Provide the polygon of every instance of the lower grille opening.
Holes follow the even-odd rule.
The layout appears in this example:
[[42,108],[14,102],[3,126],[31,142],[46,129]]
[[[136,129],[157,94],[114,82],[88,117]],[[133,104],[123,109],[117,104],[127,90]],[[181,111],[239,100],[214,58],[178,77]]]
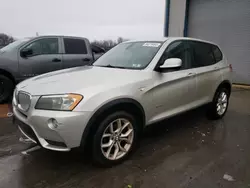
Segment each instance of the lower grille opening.
[[51,145],[62,147],[66,148],[67,147],[65,143],[56,141],[52,141],[52,140],[45,139],[46,141],[47,142]]
[[20,121],[16,120],[18,122],[16,122],[20,129],[29,137],[34,140],[38,143],[39,143],[37,138],[34,132],[31,127],[30,127],[24,123]]

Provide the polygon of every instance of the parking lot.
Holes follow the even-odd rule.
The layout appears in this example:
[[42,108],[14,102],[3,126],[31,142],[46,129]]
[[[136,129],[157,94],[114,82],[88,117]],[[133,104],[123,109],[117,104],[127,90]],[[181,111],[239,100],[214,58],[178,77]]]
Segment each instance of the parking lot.
[[20,133],[12,124],[11,119],[6,116],[10,108],[6,105],[0,105],[0,187],[9,187],[13,188],[32,187],[40,188],[49,187],[57,188],[80,187],[103,187],[107,188],[140,187],[145,187],[149,188],[156,187],[171,187],[175,188],[182,187],[202,188],[228,187],[238,187],[242,188],[250,186],[250,152],[249,147],[250,139],[250,90],[237,89],[233,91],[230,101],[229,109],[226,115],[222,120],[214,121],[207,120],[204,109],[202,108],[189,112],[154,125],[146,129],[142,140],[138,149],[131,158],[120,165],[107,169],[95,167],[91,164],[87,154],[76,151],[65,153],[54,152],[41,149],[31,152],[25,153],[24,151],[33,146],[19,142]]

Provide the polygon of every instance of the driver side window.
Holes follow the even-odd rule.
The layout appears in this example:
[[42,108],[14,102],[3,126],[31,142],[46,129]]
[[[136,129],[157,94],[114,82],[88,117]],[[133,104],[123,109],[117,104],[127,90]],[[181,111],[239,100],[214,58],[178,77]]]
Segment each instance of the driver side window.
[[43,38],[45,39],[40,39],[33,42],[24,48],[27,49],[32,50],[32,54],[31,56],[47,54],[58,54],[59,52],[58,39],[56,38]]
[[178,41],[171,43],[167,48],[163,54],[160,60],[160,65],[162,65],[166,59],[173,58],[178,58],[182,60],[182,66],[177,70],[182,70],[191,68],[192,53],[190,48],[189,45],[187,45],[186,41]]

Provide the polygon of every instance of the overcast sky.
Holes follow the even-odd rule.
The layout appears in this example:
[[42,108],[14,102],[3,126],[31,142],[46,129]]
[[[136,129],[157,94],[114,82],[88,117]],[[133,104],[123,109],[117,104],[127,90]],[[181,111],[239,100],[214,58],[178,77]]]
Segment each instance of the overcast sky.
[[90,40],[99,39],[115,39],[119,36],[131,39],[150,37],[159,37],[163,36],[165,4],[165,0],[1,0],[0,7],[0,33],[6,33],[18,38],[34,36],[38,31],[39,35],[52,34],[72,35],[88,37]]

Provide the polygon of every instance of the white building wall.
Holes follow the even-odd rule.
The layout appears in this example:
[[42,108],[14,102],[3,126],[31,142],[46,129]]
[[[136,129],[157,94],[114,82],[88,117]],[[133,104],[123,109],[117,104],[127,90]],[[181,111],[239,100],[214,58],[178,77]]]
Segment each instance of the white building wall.
[[169,33],[169,36],[178,37],[183,37],[184,31],[185,20],[186,2],[188,0],[168,0],[170,1],[169,16],[169,25],[168,29]]

